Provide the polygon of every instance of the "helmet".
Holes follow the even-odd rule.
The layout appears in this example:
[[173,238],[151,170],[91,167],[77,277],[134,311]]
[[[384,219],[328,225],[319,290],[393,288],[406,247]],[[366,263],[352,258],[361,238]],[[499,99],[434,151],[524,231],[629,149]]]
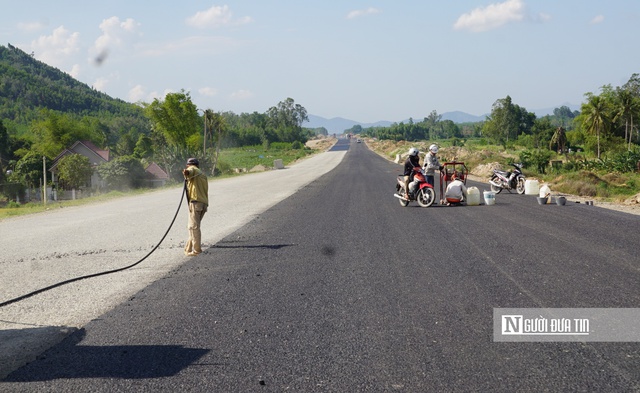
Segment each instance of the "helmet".
[[419,154],[419,150],[416,148],[411,148],[409,151],[409,156],[417,156]]
[[196,158],[189,158],[187,161],[187,165],[192,165],[199,166],[199,160]]
[[436,144],[432,144],[429,148],[430,151],[435,154],[436,153],[438,152],[438,146]]

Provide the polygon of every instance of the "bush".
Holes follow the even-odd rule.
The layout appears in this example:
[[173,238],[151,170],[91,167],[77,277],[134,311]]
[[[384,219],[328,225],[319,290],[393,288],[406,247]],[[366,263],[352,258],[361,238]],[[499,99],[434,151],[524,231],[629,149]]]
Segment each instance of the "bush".
[[292,143],[286,142],[272,142],[270,146],[270,149],[279,150],[288,150],[292,148]]
[[552,154],[549,150],[538,149],[533,151],[529,150],[526,150],[520,153],[520,160],[524,168],[535,169],[538,173],[545,174]]
[[97,171],[111,189],[126,189],[131,187],[135,188],[140,187],[145,177],[145,171],[139,160],[132,156],[123,156],[98,166]]

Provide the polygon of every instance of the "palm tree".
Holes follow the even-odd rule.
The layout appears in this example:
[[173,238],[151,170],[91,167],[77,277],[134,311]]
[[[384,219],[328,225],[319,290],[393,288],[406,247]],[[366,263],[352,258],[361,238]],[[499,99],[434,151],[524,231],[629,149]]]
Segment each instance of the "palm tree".
[[637,114],[640,110],[640,102],[637,97],[632,94],[628,89],[618,89],[616,96],[616,111],[614,121],[621,119],[625,121],[625,141],[628,142],[628,150],[631,150],[631,141],[633,133],[634,114]]
[[217,132],[216,145],[216,149],[212,169],[212,175],[215,175],[215,171],[217,164],[223,136],[226,133],[227,127],[224,117],[219,113],[213,113],[211,118],[212,122],[211,121],[212,132],[214,128]]
[[597,138],[597,156],[599,160],[601,154],[600,143],[600,135],[605,132],[610,122],[609,115],[609,107],[605,99],[602,97],[591,93],[587,93],[587,102],[583,104],[581,110],[584,117],[584,126],[587,132],[590,133],[595,134]]
[[565,129],[562,127],[558,127],[552,136],[549,145],[550,149],[553,145],[556,145],[557,149],[557,151],[559,151],[563,153],[565,152],[565,146],[567,141]]
[[203,116],[204,120],[204,132],[203,139],[204,137],[203,146],[203,160],[206,156],[206,148],[207,132],[213,129],[213,126],[215,122],[215,115],[214,111],[210,109],[206,109]]

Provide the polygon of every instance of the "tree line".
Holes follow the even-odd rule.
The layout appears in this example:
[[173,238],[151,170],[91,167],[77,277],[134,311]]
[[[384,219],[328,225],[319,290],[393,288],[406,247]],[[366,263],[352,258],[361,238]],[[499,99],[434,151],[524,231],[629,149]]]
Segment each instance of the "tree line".
[[555,151],[566,154],[569,150],[582,150],[593,154],[598,160],[602,160],[604,154],[619,154],[627,152],[637,151],[640,140],[638,121],[640,114],[640,74],[633,74],[627,83],[615,88],[610,85],[602,86],[600,94],[586,93],[580,111],[573,111],[567,106],[555,108],[552,115],[540,117],[513,102],[510,96],[496,100],[492,106],[491,112],[483,122],[467,124],[456,124],[448,120],[444,120],[434,111],[420,122],[397,123],[387,127],[374,127],[363,129],[359,125],[347,131],[381,139],[413,141],[466,138],[482,138],[488,142],[501,145],[505,148],[516,145],[541,151]]

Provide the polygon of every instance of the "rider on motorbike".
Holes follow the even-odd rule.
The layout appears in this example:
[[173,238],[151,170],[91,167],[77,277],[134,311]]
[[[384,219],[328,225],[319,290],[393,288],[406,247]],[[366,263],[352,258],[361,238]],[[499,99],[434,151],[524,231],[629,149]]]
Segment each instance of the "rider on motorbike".
[[419,149],[415,148],[411,148],[408,153],[409,154],[404,164],[404,179],[405,199],[409,200],[409,184],[413,179],[414,167],[420,167]]

